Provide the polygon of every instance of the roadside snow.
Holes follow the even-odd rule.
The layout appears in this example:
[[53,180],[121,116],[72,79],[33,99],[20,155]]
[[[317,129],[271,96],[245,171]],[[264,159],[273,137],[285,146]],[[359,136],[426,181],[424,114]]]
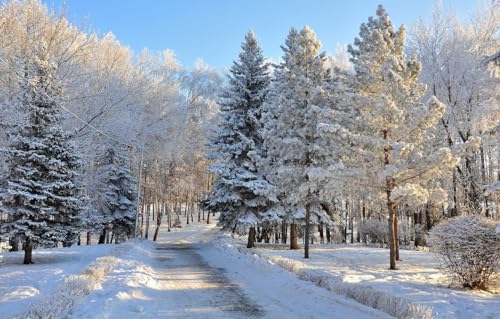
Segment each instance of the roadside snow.
[[[476,318],[486,319],[500,318],[500,295],[486,292],[480,292],[454,288],[448,288],[446,275],[440,271],[437,259],[433,253],[403,250],[400,252],[402,261],[398,263],[399,271],[390,271],[387,266],[388,256],[388,250],[357,245],[316,245],[311,252],[311,257],[308,261],[303,258],[303,251],[258,248],[254,251],[259,255],[302,277],[327,275],[332,281],[331,285],[322,283],[334,291],[350,296],[362,302],[353,290],[358,286],[360,292],[371,289],[375,293],[382,293],[395,297],[402,297],[414,304],[430,307],[434,318],[449,319],[453,318],[464,319]],[[233,244],[244,247],[244,241],[232,239]],[[312,281],[319,280],[312,277]],[[239,248],[243,251],[247,248]]]
[[67,248],[45,249],[33,250],[33,259],[35,264],[27,265],[23,265],[23,252],[7,252],[3,253],[3,263],[0,267],[0,313],[2,318],[8,318],[21,313],[25,311],[33,305],[44,301],[53,294],[57,287],[64,283],[65,279],[69,276],[79,274],[99,257],[108,255],[116,245],[95,245],[91,246],[78,246]]

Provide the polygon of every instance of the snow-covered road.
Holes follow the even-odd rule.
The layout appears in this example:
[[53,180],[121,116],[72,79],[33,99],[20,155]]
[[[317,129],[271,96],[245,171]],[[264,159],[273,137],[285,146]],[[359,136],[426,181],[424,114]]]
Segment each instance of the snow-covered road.
[[86,300],[75,308],[73,318],[240,318],[389,318],[385,314],[364,306],[299,279],[264,260],[213,244],[218,231],[212,225],[197,224],[169,233],[162,231],[158,244],[144,241],[121,257],[100,288],[90,294]]

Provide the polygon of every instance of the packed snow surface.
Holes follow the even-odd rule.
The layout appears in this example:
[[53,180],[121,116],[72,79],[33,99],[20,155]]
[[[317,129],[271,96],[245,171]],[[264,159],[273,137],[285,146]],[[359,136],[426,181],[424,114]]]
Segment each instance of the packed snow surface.
[[263,258],[240,253],[230,245],[225,245],[214,239],[219,233],[213,225],[198,224],[175,230],[169,233],[163,228],[157,244],[148,241],[144,241],[119,258],[113,269],[100,287],[88,296],[87,300],[76,307],[72,318],[242,318],[390,318],[385,314],[329,292],[310,283],[302,281]]

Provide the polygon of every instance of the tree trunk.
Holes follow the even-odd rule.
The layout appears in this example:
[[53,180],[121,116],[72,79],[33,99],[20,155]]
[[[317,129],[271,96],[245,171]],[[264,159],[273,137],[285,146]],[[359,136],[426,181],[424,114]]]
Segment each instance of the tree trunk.
[[324,223],[320,223],[320,225],[318,225],[318,229],[320,237],[320,244],[324,244],[325,243],[324,240],[323,224]]
[[207,215],[207,220],[206,218],[207,224],[210,224],[210,212],[208,212]]
[[311,226],[309,222],[310,222],[311,214],[311,206],[308,202],[306,205],[306,230],[304,236],[304,258],[309,258],[309,243],[311,239],[310,237],[311,235]]
[[105,244],[106,236],[106,229],[103,229],[99,237],[98,244]]
[[153,241],[157,241],[157,239],[160,227],[160,224],[156,224],[158,225],[156,226],[153,238]]
[[[394,189],[394,179],[391,177],[386,177],[386,202],[388,209],[389,216],[388,220],[389,232],[389,239],[390,261],[390,269],[395,271],[396,267],[396,254],[397,226],[397,215],[396,204],[392,202],[391,197],[392,190]],[[385,166],[390,164],[390,148],[384,148],[384,162]],[[384,140],[388,140],[388,130],[384,130],[383,133]]]
[[143,238],[144,220],[146,209],[146,203],[145,199],[146,194],[146,190],[144,190],[143,194],[141,207],[142,207],[141,213],[140,216],[141,219],[139,233],[141,238],[142,236]]
[[[389,239],[390,261],[390,269],[395,271],[396,267],[396,242],[394,237],[395,233],[395,229],[394,225],[395,219],[395,206],[390,199],[387,203],[388,210],[389,214],[388,224],[389,228]],[[390,191],[388,191],[389,194],[388,199],[390,195]]]
[[26,239],[25,243],[24,244],[24,264],[32,264],[32,243],[30,239]]
[[297,224],[293,223],[291,224],[290,225],[290,248],[291,250],[295,250],[299,249],[298,240]]
[[146,224],[145,235],[145,239],[148,239],[150,223],[151,208],[151,204],[147,204],[146,211]]
[[161,220],[159,223],[158,220],[160,220],[159,216],[157,216],[157,223],[153,237],[153,241],[157,241],[157,239],[159,231],[161,224]]
[[281,227],[281,242],[284,244],[288,243],[287,242],[287,225],[285,221],[283,221]]
[[398,261],[400,260],[399,253],[399,244],[398,225],[398,215],[396,212],[394,223],[394,228],[395,246],[395,255],[396,261]]
[[248,235],[247,248],[254,248],[255,246],[255,236],[256,234],[255,227],[251,226]]
[[87,232],[86,241],[86,245],[91,245],[91,232]]

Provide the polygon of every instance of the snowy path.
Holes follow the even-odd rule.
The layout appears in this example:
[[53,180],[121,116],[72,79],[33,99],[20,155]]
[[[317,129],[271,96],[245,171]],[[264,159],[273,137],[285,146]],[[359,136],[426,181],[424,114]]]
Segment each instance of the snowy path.
[[298,280],[294,276],[263,260],[220,248],[211,243],[218,231],[212,226],[200,224],[169,233],[163,232],[158,244],[146,242],[124,255],[118,262],[100,289],[93,292],[85,302],[76,307],[73,318],[252,318],[389,318],[385,314],[361,305],[303,281]]

